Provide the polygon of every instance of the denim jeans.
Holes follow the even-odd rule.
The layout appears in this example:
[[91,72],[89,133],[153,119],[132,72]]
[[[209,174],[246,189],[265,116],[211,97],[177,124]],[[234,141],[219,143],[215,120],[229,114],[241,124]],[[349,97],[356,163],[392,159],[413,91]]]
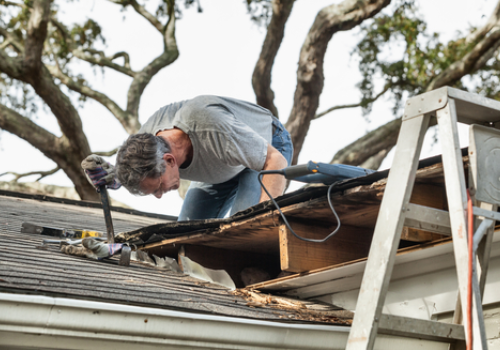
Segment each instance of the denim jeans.
[[[254,170],[246,168],[233,178],[223,183],[217,184],[212,184],[197,182],[192,182],[188,190],[178,219],[179,221],[214,218],[223,218],[230,210],[230,215],[242,210],[246,209],[258,203],[261,195],[261,187],[258,181],[258,172]],[[285,158],[290,166],[293,154],[293,146],[290,135],[278,119],[273,117],[273,129],[272,146],[276,148]]]

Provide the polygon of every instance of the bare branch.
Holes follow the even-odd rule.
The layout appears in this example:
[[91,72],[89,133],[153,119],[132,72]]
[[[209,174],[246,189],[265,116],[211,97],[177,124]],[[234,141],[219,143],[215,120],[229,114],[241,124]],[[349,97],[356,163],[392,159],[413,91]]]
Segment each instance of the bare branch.
[[4,43],[2,43],[2,49],[7,47],[11,45],[15,51],[21,54],[25,53],[24,52],[24,46],[20,43],[16,37],[2,27],[0,27],[0,35],[4,37],[5,39]]
[[51,170],[47,171],[36,171],[25,173],[7,172],[0,174],[0,177],[6,175],[14,175],[14,179],[10,181],[12,182],[16,182],[20,179],[24,177],[26,177],[34,175],[40,175],[40,177],[34,181],[37,182],[46,177],[55,173],[61,169],[58,165],[57,167]]
[[63,73],[61,69],[57,66],[47,66],[47,69],[50,71],[51,75],[58,79],[70,89],[83,95],[93,99],[100,103],[110,111],[122,125],[128,133],[134,133],[139,130],[140,126],[138,119],[134,118],[129,115],[116,103],[106,95],[90,88],[75,80]]
[[118,152],[119,147],[118,147],[114,149],[109,151],[101,152],[94,152],[92,153],[100,156],[112,156]]
[[[128,59],[128,54],[122,52],[109,57],[103,56],[105,55],[101,53],[96,56],[92,54],[88,54],[86,51],[90,52],[92,50],[83,50],[78,48],[72,50],[73,55],[78,58],[87,62],[104,67],[108,67],[131,77],[134,77],[136,74],[130,67]],[[117,57],[126,57],[125,65],[121,65],[111,62]]]
[[123,66],[130,69],[130,59],[129,54],[123,51],[121,52],[116,53],[109,59],[112,60],[113,60],[117,58],[122,57],[124,58],[124,64]]
[[354,104],[340,105],[332,107],[323,112],[317,114],[313,119],[314,120],[315,120],[323,116],[336,110],[351,108],[361,107],[364,104],[375,102],[378,98],[385,94],[390,88],[390,85],[387,85],[381,92],[374,97],[365,101],[362,101],[358,103]]
[[[131,77],[134,77],[136,73],[130,68],[129,55],[124,52],[119,52],[110,57],[106,57],[103,51],[88,49],[81,49],[74,43],[69,33],[63,24],[54,19],[51,19],[51,24],[60,32],[73,55],[78,58],[87,62],[103,67],[107,67],[115,70]],[[112,61],[119,57],[124,57],[124,65],[118,65]]]
[[147,20],[161,33],[163,33],[163,26],[159,20],[152,14],[147,11],[143,6],[137,3],[137,1],[133,0],[109,0],[110,2],[118,4],[123,6],[127,6],[130,5],[136,12],[142,16]]
[[323,70],[324,58],[329,41],[336,32],[349,30],[358,25],[365,20],[374,16],[391,2],[388,0],[345,0],[341,3],[328,6],[322,9],[318,14],[312,26],[302,47],[299,60],[299,67],[297,73],[297,86],[294,98],[294,104],[286,126],[291,135],[295,151],[292,163],[296,164],[311,122],[315,115],[319,102],[319,97],[324,87],[324,75]]
[[285,25],[293,8],[294,0],[273,0],[272,5],[272,9],[273,13],[270,22],[268,26],[266,35],[259,58],[255,66],[252,78],[252,84],[256,97],[257,104],[268,109],[276,116],[278,116],[278,111],[274,103],[274,93],[271,87],[271,72],[275,58],[282,42],[284,35]]
[[127,107],[126,111],[133,117],[138,119],[138,111],[141,97],[146,87],[149,83],[154,75],[158,73],[161,69],[175,61],[178,57],[179,53],[175,36],[175,25],[176,21],[175,16],[175,0],[167,0],[169,20],[163,29],[164,41],[164,50],[162,54],[157,57],[135,76],[128,92]]
[[138,121],[131,118],[113,101],[106,95],[96,91],[64,74],[56,57],[53,51],[52,46],[49,41],[48,45],[50,52],[54,55],[55,66],[46,66],[51,75],[59,80],[70,89],[83,95],[91,98],[102,104],[105,107],[112,113],[129,133],[136,132],[140,127]]

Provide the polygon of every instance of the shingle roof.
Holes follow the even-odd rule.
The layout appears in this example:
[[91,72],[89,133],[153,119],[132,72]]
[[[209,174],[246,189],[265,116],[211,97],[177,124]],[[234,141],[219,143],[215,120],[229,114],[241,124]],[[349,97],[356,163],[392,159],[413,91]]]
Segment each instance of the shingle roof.
[[[192,278],[186,275],[149,266],[133,261],[129,267],[119,266],[115,257],[106,261],[99,261],[62,254],[56,245],[42,246],[42,239],[51,237],[20,233],[22,222],[30,222],[45,226],[68,228],[77,228],[104,231],[105,227],[101,209],[76,205],[72,203],[58,203],[35,196],[20,198],[4,192],[0,194],[0,292],[46,295],[170,309],[267,320],[309,322],[324,322],[338,324],[348,324],[349,320],[337,318],[343,314],[333,306],[313,302],[297,301],[245,291],[230,291],[221,287]],[[112,212],[116,232],[131,230],[165,221],[160,216],[153,218],[140,215]]]

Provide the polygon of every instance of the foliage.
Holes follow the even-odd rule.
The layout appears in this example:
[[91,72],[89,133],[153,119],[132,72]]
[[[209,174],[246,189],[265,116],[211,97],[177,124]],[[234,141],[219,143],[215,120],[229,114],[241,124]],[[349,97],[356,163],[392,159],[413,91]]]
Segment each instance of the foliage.
[[[370,113],[376,91],[376,82],[382,80],[385,89],[389,89],[393,103],[393,111],[395,115],[399,114],[402,102],[411,96],[425,92],[431,82],[455,62],[462,59],[478,42],[467,42],[466,36],[458,31],[456,39],[448,42],[442,42],[438,33],[428,33],[426,24],[422,17],[419,13],[414,0],[403,0],[395,3],[393,12],[379,15],[370,23],[360,27],[363,38],[352,53],[360,57],[359,68],[362,75],[362,79],[358,86],[362,95],[362,105],[364,115]],[[486,96],[499,99],[500,95],[498,63],[497,57],[492,57],[487,64],[472,73],[465,84],[463,80],[459,80],[453,85],[461,89],[483,93]],[[476,28],[470,28],[471,33]]]

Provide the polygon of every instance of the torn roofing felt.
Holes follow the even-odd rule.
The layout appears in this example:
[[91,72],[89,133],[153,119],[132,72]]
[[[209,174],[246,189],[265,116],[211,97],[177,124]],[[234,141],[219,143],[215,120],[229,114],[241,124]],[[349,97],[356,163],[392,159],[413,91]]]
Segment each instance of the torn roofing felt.
[[[172,222],[153,225],[130,231],[120,233],[117,237],[117,241],[133,243],[139,246],[146,246],[167,239],[171,239],[201,233],[209,234],[218,230],[222,227],[235,224],[256,217],[261,214],[272,211],[276,209],[274,205],[271,201],[266,201],[239,212],[229,218]],[[295,204],[309,202],[321,198],[326,199],[327,192],[329,186],[323,185],[307,185],[296,191],[278,197],[276,201],[281,208],[289,207]],[[380,180],[386,179],[390,170],[384,170],[365,176],[346,180],[335,183],[331,191],[332,195],[336,194],[341,195],[346,190],[365,185],[370,185]],[[418,165],[418,169],[422,169],[437,164],[441,163],[441,155],[420,160]],[[462,149],[462,156],[467,155],[467,148]],[[328,211],[330,215],[332,211]]]

